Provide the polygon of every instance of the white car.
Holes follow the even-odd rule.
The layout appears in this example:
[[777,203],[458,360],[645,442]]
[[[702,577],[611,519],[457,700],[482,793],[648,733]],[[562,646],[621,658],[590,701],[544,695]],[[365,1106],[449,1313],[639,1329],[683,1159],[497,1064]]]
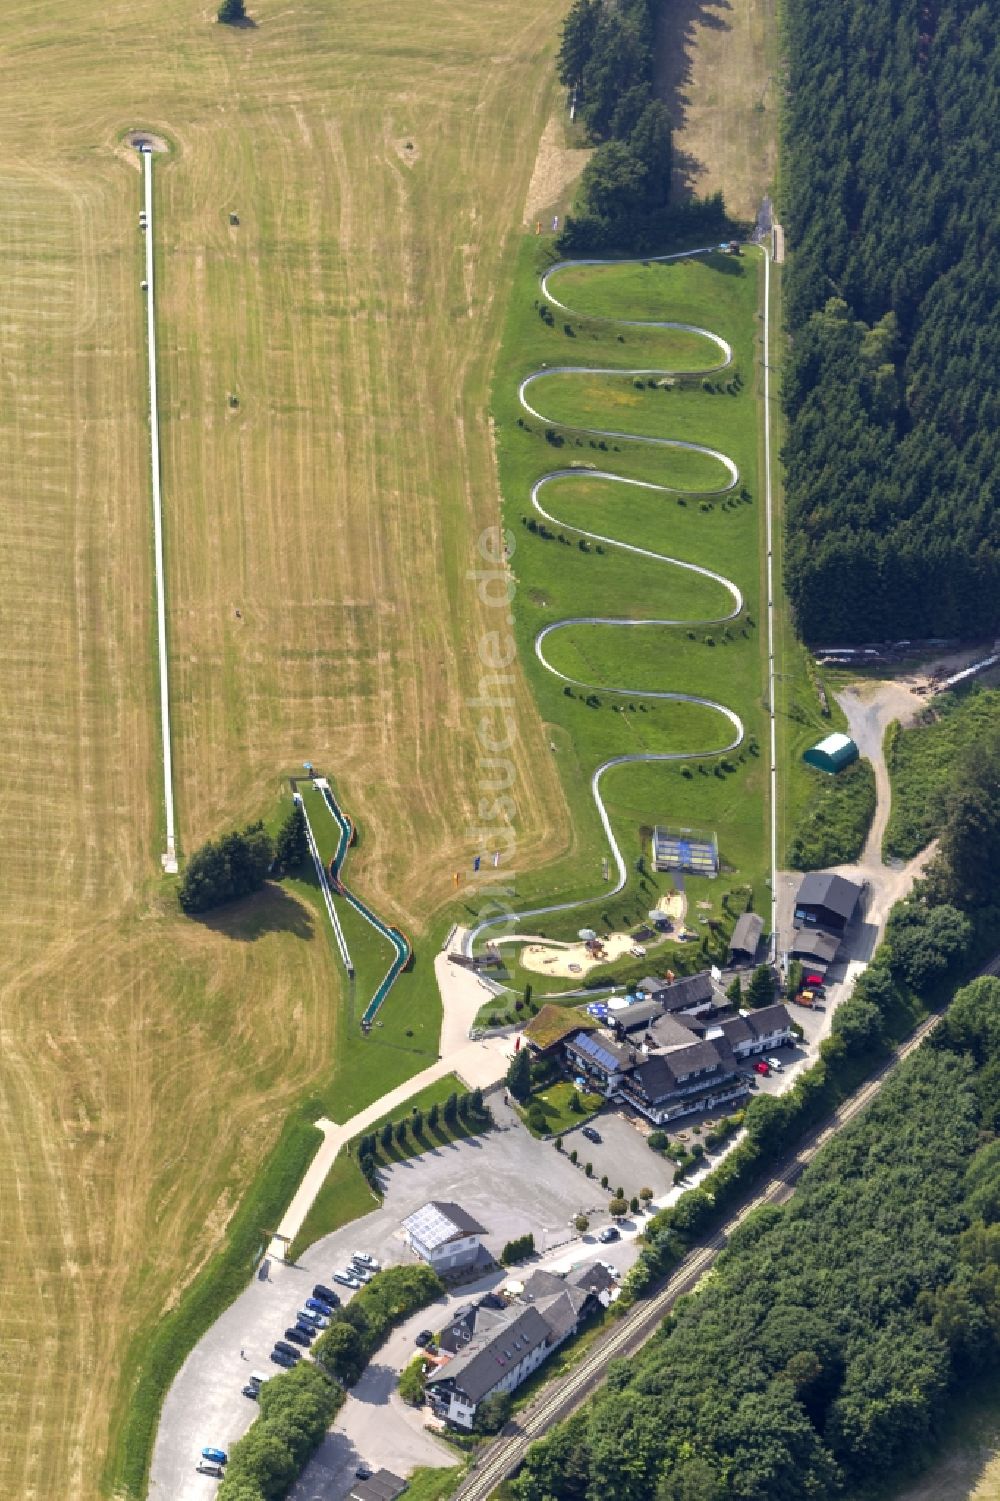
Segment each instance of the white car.
[[764,1060],[772,1070],[778,1073],[782,1073],[784,1070],[784,1066],[776,1057],[768,1057]]
[[329,1326],[330,1320],[325,1316],[303,1309],[298,1312],[296,1316],[297,1321],[301,1323],[306,1323],[318,1329],[325,1329]]
[[351,1261],[358,1264],[366,1267],[373,1271],[380,1270],[380,1264],[377,1260],[367,1253],[356,1253],[352,1254]]
[[358,1289],[362,1285],[359,1279],[351,1273],[347,1272],[335,1272],[333,1275],[334,1282],[353,1289]]

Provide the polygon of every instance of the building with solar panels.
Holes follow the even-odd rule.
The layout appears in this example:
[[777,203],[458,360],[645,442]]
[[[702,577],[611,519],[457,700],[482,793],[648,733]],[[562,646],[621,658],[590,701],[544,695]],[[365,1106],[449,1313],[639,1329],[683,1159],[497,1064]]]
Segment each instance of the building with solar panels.
[[431,1201],[402,1221],[404,1238],[413,1252],[437,1271],[452,1271],[458,1267],[473,1264],[481,1257],[481,1237],[486,1234],[485,1229],[459,1206],[451,1202]]
[[658,826],[653,831],[651,853],[654,869],[660,873],[677,872],[695,875],[714,876],[718,873],[719,865],[717,834],[687,829]]

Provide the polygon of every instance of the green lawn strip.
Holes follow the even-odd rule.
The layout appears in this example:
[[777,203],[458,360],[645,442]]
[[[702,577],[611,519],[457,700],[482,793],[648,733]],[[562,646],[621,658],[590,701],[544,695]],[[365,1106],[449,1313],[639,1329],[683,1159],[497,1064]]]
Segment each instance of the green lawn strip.
[[[598,708],[545,672],[533,653],[537,629],[568,614],[631,615],[628,563],[636,563],[637,614],[656,610],[656,571],[662,569],[664,614],[698,618],[730,608],[726,591],[669,566],[638,561],[607,544],[603,554],[581,552],[572,523],[719,570],[744,591],[748,612],[723,642],[723,627],[570,628],[552,633],[544,645],[550,660],[588,682],[694,692],[735,706],[759,746],[765,741],[763,648],[757,615],[762,514],[757,479],[757,308],[760,268],[749,256],[729,275],[688,261],[673,280],[679,289],[697,272],[689,306],[683,296],[657,315],[705,324],[731,340],[744,386],[733,396],[694,389],[635,393],[668,427],[671,410],[688,431],[735,458],[749,493],[701,512],[698,501],[679,507],[675,498],[586,477],[549,484],[539,497],[572,545],[546,539],[528,529],[531,484],[543,474],[572,461],[604,466],[625,477],[663,481],[663,454],[623,440],[616,451],[598,449],[578,435],[556,449],[517,404],[517,378],[545,363],[626,364],[633,330],[596,325],[567,337],[558,318],[549,327],[537,314],[539,250],[526,242],[519,258],[510,317],[493,391],[506,519],[514,535],[515,632],[575,817],[572,852],[547,869],[518,879],[515,907],[592,897],[601,913],[601,859],[607,848],[588,788],[592,769],[611,755],[717,747],[728,740],[726,722],[706,708],[645,699],[640,709],[597,687]],[[678,766],[628,766],[609,774],[603,788],[622,848],[635,848],[638,825],[664,822],[717,829],[739,860],[722,882],[745,878],[762,888],[766,855],[765,781],[758,760],[748,755],[722,777],[684,778]],[[671,881],[639,883],[633,866],[622,900],[635,913],[645,910]],[[548,936],[570,937],[591,915],[583,909],[542,923]],[[718,881],[705,894],[720,917]],[[741,827],[734,832],[727,826],[735,811]]]
[[[348,941],[352,943],[352,955],[358,968],[353,997],[346,974],[341,977],[341,1012],[344,1024],[337,1041],[330,1080],[316,1091],[313,1101],[315,1115],[323,1114],[342,1123],[438,1059],[441,1018],[440,996],[430,959],[420,957],[434,953],[441,940],[433,931],[417,953],[413,969],[400,974],[367,1037],[360,1032],[360,1017],[384,971],[378,967],[389,945],[342,899],[337,905]],[[315,877],[311,874],[286,884],[312,906],[317,924],[322,924],[335,951],[336,945]],[[371,990],[364,994],[363,979],[374,979]]]
[[[527,1108],[517,1107],[531,1134],[539,1138],[560,1135],[588,1121],[604,1104],[604,1097],[579,1092],[571,1082],[565,1081],[551,1085],[532,1094]],[[538,1106],[545,1119],[545,1131],[538,1130],[529,1118],[530,1106]],[[575,1095],[579,1098],[582,1108],[578,1111],[572,1110],[571,1102]]]
[[267,1162],[243,1198],[227,1228],[224,1245],[194,1277],[174,1309],[149,1324],[132,1342],[120,1384],[124,1397],[113,1416],[105,1476],[107,1492],[137,1498],[144,1495],[160,1412],[168,1387],[194,1345],[244,1289],[269,1234],[279,1222],[322,1139],[319,1130],[299,1112],[290,1116]]
[[454,1073],[427,1086],[353,1140],[340,1152],[289,1250],[289,1259],[295,1261],[317,1240],[380,1206],[382,1200],[368,1185],[357,1164],[357,1147],[362,1135],[376,1134],[376,1161],[384,1165],[404,1161],[489,1129],[489,1118],[464,1120],[459,1118],[450,1126],[441,1117],[433,1130],[424,1119],[421,1136],[417,1138],[410,1129],[402,1145],[394,1139],[390,1149],[385,1149],[377,1138],[384,1124],[412,1119],[413,1108],[419,1108],[425,1116],[433,1104],[441,1108],[453,1092],[460,1098],[469,1093]]
[[[742,306],[741,285],[748,268],[754,268],[756,259],[749,254],[735,259],[717,251],[708,255],[667,261],[628,262],[595,267],[570,267],[553,273],[548,282],[549,292],[561,302],[582,314],[614,320],[623,319],[687,321],[729,338],[728,329],[719,325],[739,316]],[[613,329],[631,339],[633,332],[618,325]],[[720,356],[716,352],[707,363],[716,364]]]
[[943,693],[934,699],[928,709],[938,716],[932,723],[894,731],[887,736],[887,760],[892,786],[892,807],[883,850],[885,857],[911,858],[938,833],[944,821],[947,796],[954,780],[955,762],[967,748],[995,734],[1000,727],[1000,689],[977,686],[963,693]]
[[874,769],[868,759],[863,759],[834,776],[807,766],[811,794],[809,801],[793,834],[786,857],[788,865],[797,870],[811,870],[855,861],[861,854],[875,810],[876,794]]
[[293,1263],[315,1242],[379,1207],[382,1201],[369,1187],[353,1155],[339,1153],[288,1252],[288,1260]]
[[408,1479],[406,1494],[407,1501],[442,1501],[453,1493],[462,1472],[462,1466],[442,1468],[418,1467]]

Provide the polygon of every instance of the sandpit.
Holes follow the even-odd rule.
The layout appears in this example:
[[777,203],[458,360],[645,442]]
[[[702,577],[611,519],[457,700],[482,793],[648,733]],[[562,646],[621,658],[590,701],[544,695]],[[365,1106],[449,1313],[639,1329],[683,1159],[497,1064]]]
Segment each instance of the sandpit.
[[595,956],[584,942],[570,943],[554,941],[528,943],[520,950],[519,959],[524,968],[536,973],[571,979],[583,977],[596,968],[627,956],[639,946],[647,952],[680,935],[686,910],[686,898],[682,893],[674,892],[659,899],[655,907],[672,921],[672,931],[641,942],[627,932],[616,932],[603,939],[603,954]]

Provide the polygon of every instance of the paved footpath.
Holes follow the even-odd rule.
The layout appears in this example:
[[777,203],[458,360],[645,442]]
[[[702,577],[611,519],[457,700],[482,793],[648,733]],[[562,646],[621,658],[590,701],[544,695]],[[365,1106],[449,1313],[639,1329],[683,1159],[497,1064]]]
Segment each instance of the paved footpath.
[[[298,1233],[340,1150],[352,1139],[428,1086],[454,1072],[468,1088],[488,1088],[505,1076],[511,1052],[510,1039],[492,1039],[473,1043],[469,1036],[477,1013],[489,996],[478,977],[463,967],[450,963],[444,952],[435,957],[435,972],[443,1003],[440,1059],[387,1094],[341,1125],[322,1118],[316,1123],[325,1136],[279,1226],[268,1254],[282,1260],[286,1249]],[[461,935],[460,930],[453,944],[457,952]]]

